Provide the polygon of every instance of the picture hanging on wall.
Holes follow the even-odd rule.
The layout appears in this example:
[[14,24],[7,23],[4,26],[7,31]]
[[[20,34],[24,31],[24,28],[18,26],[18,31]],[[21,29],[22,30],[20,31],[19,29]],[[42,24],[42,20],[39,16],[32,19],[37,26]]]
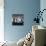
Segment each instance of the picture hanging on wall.
[[12,14],[12,25],[24,25],[24,14]]

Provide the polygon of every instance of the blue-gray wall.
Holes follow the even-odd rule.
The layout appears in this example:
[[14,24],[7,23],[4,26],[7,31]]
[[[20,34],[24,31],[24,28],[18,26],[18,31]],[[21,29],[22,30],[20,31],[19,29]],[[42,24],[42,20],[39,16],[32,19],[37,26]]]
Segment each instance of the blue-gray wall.
[[[32,21],[35,16],[36,18],[36,14],[35,14],[40,8],[40,0],[7,0],[3,1],[5,2],[4,6],[5,4],[4,11],[4,32],[5,38],[4,36],[5,40],[10,41],[17,41],[21,38],[23,37],[31,30],[32,26]],[[12,18],[12,14],[24,14],[24,25],[22,26],[12,26],[12,20],[11,22]]]

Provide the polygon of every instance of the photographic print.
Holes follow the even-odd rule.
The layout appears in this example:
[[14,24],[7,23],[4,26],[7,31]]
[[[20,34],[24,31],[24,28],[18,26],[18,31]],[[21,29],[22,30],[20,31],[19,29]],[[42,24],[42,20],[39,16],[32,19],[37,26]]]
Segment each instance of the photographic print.
[[24,14],[13,14],[12,17],[12,25],[24,25]]

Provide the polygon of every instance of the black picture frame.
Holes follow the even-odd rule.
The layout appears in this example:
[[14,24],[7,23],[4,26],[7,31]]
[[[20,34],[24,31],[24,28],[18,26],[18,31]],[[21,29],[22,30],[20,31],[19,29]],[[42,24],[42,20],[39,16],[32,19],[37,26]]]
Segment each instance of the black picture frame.
[[24,25],[24,14],[12,14],[12,25]]

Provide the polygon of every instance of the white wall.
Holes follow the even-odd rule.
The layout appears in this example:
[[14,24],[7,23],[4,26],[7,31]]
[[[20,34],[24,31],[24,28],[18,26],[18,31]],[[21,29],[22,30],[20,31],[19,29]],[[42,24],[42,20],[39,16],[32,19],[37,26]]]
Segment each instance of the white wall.
[[[40,8],[41,10],[46,9],[46,0],[40,0]],[[43,16],[42,16],[44,20],[44,21],[40,23],[42,25],[46,27],[46,11],[44,11]],[[46,42],[45,41],[45,43],[46,43]]]
[[[40,7],[41,11],[44,9],[46,9],[46,0],[40,0]],[[43,12],[43,17],[44,21],[40,23],[41,25],[46,26],[46,11]]]

